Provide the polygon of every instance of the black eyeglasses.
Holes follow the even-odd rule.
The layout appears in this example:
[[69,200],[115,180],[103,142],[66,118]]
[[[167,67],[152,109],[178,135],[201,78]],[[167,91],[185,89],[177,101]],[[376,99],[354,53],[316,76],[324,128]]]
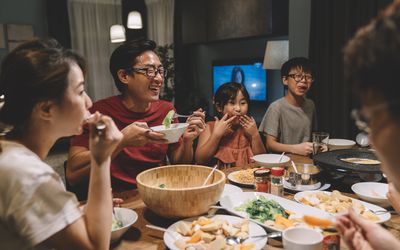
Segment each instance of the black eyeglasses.
[[292,78],[297,82],[299,82],[303,79],[304,79],[308,82],[313,82],[314,80],[313,76],[310,74],[289,74],[288,76]]
[[128,69],[125,71],[130,71],[139,73],[143,74],[149,78],[154,78],[158,73],[163,78],[165,78],[167,74],[167,70],[162,67],[157,68],[153,67],[144,67],[142,68],[134,68]]

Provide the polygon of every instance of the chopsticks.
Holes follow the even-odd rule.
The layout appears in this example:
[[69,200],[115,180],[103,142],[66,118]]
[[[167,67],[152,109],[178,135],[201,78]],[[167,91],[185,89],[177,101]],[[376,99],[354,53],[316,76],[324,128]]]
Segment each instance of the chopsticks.
[[203,183],[202,187],[203,186],[205,186],[210,178],[212,174],[213,174],[216,169],[218,165],[215,165],[214,167],[209,174]]

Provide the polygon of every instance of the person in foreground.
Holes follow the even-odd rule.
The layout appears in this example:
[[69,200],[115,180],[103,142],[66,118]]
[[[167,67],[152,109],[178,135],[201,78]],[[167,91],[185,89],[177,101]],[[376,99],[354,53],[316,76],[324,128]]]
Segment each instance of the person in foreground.
[[301,155],[308,155],[312,153],[313,149],[311,141],[311,132],[316,130],[316,114],[314,102],[306,98],[306,94],[309,90],[314,80],[314,67],[308,58],[298,57],[289,60],[282,65],[281,71],[281,75],[283,83],[287,89],[287,94],[282,98],[272,103],[265,114],[261,123],[259,129],[266,137],[266,146],[267,150],[279,153],[284,152]]
[[196,162],[199,164],[205,164],[212,165],[217,163],[225,167],[227,165],[244,167],[250,163],[253,155],[265,153],[265,149],[254,119],[247,115],[250,100],[249,95],[244,85],[234,82],[229,82],[220,86],[217,90],[214,97],[214,108],[219,117],[215,117],[215,121],[208,122],[205,131],[200,135],[198,145],[196,151]]
[[[168,112],[175,109],[172,103],[158,99],[166,72],[158,56],[155,52],[156,45],[153,41],[141,39],[128,41],[118,47],[112,54],[110,60],[110,71],[114,79],[115,85],[122,94],[97,101],[90,110],[93,112],[98,111],[111,117],[124,135],[123,139],[113,153],[113,158],[111,168],[113,193],[136,188],[136,176],[141,172],[148,169],[167,164],[166,155],[172,164],[190,164],[193,160],[193,142],[205,127],[204,114],[200,109],[196,111],[186,120],[189,124],[180,141],[173,144],[167,144],[163,138],[163,134],[151,131],[149,127],[161,125]],[[66,176],[71,185],[77,185],[87,183],[90,170],[88,166],[90,162],[88,140],[88,133],[84,131],[82,135],[73,138],[70,148]],[[173,122],[179,122],[176,118]]]
[[[391,4],[366,26],[360,29],[352,39],[347,44],[344,51],[344,66],[346,79],[355,86],[356,93],[360,94],[362,106],[360,111],[352,111],[357,114],[357,123],[360,128],[370,132],[370,140],[381,162],[382,171],[389,177],[388,181],[391,182],[396,191],[400,192],[400,156],[399,152],[400,144],[400,86],[399,81],[400,59],[400,2],[396,1]],[[381,226],[363,219],[350,210],[349,214],[337,217],[337,228],[345,241],[351,249],[400,249],[400,241]]]
[[[0,93],[4,94],[5,102],[0,111],[0,120],[5,136],[0,141],[0,190],[1,194],[0,205],[0,249],[108,249],[112,222],[112,201],[110,179],[110,168],[111,154],[123,136],[110,118],[97,113],[86,120],[90,115],[88,109],[91,105],[91,101],[84,91],[84,82],[85,62],[80,56],[69,50],[64,49],[53,39],[39,40],[35,39],[21,45],[7,55],[2,64],[0,79]],[[62,137],[80,134],[82,130],[82,125],[88,122],[90,133],[90,142],[91,172],[89,190],[89,198],[83,212],[78,206],[79,204],[74,194],[67,192],[61,179],[52,168],[43,161],[56,140]],[[95,132],[95,123],[102,121],[107,126],[100,136]]]

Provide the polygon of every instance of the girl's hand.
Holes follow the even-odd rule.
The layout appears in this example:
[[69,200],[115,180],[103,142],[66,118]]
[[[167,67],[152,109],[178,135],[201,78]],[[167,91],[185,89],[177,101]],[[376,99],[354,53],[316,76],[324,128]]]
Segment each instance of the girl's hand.
[[357,214],[350,208],[348,214],[342,215],[337,217],[336,223],[336,227],[346,244],[350,249],[358,250],[381,249],[385,250],[394,249],[400,249],[400,242],[388,231],[378,224],[375,223],[362,218]]
[[226,114],[219,120],[216,116],[215,119],[215,123],[213,133],[217,138],[222,138],[226,131],[231,128],[233,120],[237,119],[236,118],[236,116],[232,116],[232,117],[228,119],[228,114]]
[[183,139],[186,140],[192,141],[198,137],[204,130],[206,126],[205,119],[205,114],[204,112],[201,108],[195,111],[194,111],[192,115],[188,118],[186,122],[190,124],[189,125],[185,131],[183,135]]
[[[108,116],[102,115],[98,112],[96,112],[93,118],[88,122],[89,128],[89,147],[93,160],[99,165],[109,159],[123,137],[122,133],[118,129],[112,119]],[[104,122],[105,126],[104,130],[100,131],[96,130],[96,124],[100,122]]]
[[258,129],[255,121],[253,117],[250,117],[246,115],[243,115],[239,117],[239,122],[242,127],[243,127],[245,132],[248,137],[252,137],[259,134]]

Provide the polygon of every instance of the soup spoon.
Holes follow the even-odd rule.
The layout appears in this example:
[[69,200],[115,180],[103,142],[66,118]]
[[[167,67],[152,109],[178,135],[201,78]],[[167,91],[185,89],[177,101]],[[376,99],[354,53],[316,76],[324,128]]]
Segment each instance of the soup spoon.
[[246,238],[244,238],[236,236],[229,236],[225,238],[228,245],[235,245],[240,244],[249,239],[256,238],[277,238],[282,237],[282,232],[277,232],[274,232],[262,235],[250,236]]

